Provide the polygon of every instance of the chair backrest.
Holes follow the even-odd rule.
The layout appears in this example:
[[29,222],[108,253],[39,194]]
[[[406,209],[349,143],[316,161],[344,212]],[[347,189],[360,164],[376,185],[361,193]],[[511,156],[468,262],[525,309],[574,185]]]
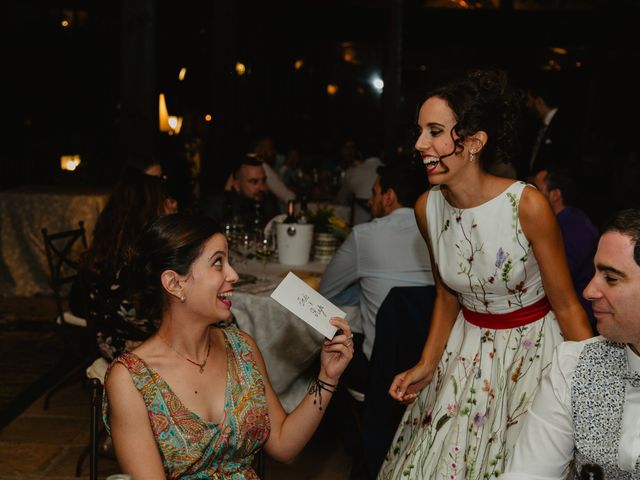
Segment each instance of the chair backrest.
[[62,288],[66,285],[72,283],[78,275],[79,271],[79,260],[76,255],[74,259],[74,248],[78,241],[81,241],[81,245],[84,251],[88,247],[84,225],[84,221],[80,221],[77,229],[53,233],[49,233],[47,229],[43,227],[42,231],[46,255],[50,273],[50,283],[56,302],[60,318],[62,318],[64,311]]

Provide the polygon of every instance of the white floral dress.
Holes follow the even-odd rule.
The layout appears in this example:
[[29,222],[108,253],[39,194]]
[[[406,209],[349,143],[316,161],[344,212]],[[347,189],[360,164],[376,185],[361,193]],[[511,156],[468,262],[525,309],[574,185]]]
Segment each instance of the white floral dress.
[[[379,479],[484,479],[500,476],[509,460],[524,417],[541,380],[550,365],[554,349],[562,340],[558,324],[552,312],[527,325],[509,329],[489,329],[476,326],[465,320],[461,311],[456,320],[432,382],[407,409],[379,474]],[[519,221],[519,202],[526,183],[515,182],[501,194],[480,206],[468,209],[453,208],[444,198],[438,186],[430,191],[427,203],[427,222],[434,255],[442,280],[457,293],[460,303],[470,310],[485,313],[507,313],[533,304],[544,297],[539,268],[529,243],[521,229]]]

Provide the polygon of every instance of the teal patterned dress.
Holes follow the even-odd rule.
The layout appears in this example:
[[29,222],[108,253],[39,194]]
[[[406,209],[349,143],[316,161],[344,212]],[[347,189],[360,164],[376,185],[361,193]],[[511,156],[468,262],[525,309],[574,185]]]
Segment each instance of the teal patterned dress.
[[[184,406],[165,381],[141,359],[130,351],[117,358],[114,362],[123,364],[129,371],[136,387],[144,398],[152,428],[162,459],[166,477],[170,479],[209,479],[250,480],[259,479],[252,467],[253,456],[264,444],[269,436],[270,428],[265,392],[262,376],[256,366],[252,350],[244,337],[233,324],[223,328],[228,354],[225,412],[224,420],[219,424],[205,421]],[[103,415],[105,423],[109,429],[108,402],[106,393],[103,398]]]
[[[550,365],[554,349],[562,340],[558,324],[552,312],[524,326],[504,329],[481,328],[465,320],[461,311],[456,320],[432,382],[407,409],[379,474],[379,479],[486,479],[500,476],[509,460],[524,418],[541,379]],[[458,296],[461,305],[472,311],[494,314],[506,313],[532,305],[545,297],[537,262],[519,224],[519,202],[526,184],[516,181],[498,196],[479,206],[467,209],[454,208],[445,199],[438,186],[429,192],[427,204],[428,232],[441,278]]]

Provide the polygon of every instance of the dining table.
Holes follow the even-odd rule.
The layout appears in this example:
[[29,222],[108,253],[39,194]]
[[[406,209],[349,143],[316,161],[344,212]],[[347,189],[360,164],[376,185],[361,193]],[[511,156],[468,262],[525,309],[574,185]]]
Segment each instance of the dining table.
[[42,229],[46,228],[50,234],[77,228],[79,221],[83,221],[88,241],[89,242],[99,214],[105,206],[110,194],[109,189],[74,186],[49,185],[51,186],[22,186],[0,192],[0,296],[30,297],[35,295],[52,293],[48,282],[50,277],[43,240]]
[[[327,263],[313,261],[301,266],[284,265],[272,259],[265,264],[255,259],[235,261],[234,267],[240,275],[240,279],[234,290],[231,309],[239,328],[252,336],[259,348],[264,359],[269,379],[285,410],[289,413],[297,406],[307,393],[310,382],[319,373],[314,367],[319,365],[318,360],[324,336],[276,302],[270,295],[283,278],[291,271],[316,290]],[[357,307],[340,307],[347,315],[346,320],[350,321],[358,315]]]

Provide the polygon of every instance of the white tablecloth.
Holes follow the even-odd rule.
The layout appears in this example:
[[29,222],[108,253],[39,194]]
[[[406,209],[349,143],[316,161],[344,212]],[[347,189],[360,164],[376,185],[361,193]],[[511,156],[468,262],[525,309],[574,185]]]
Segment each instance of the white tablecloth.
[[[271,261],[267,264],[266,275],[268,280],[237,287],[232,298],[232,311],[240,328],[250,334],[256,342],[264,358],[270,381],[284,408],[289,412],[295,408],[306,394],[310,378],[305,375],[309,370],[309,375],[314,376],[318,373],[309,369],[318,357],[323,339],[322,335],[283,307],[269,296],[288,271],[292,270],[300,276],[320,277],[327,264],[312,263],[299,267],[287,267]],[[254,259],[243,263],[237,263],[233,266],[240,273],[261,276],[262,264]]]
[[50,293],[49,274],[41,229],[46,227],[50,233],[78,228],[78,221],[84,221],[88,241],[90,241],[97,217],[106,204],[109,195],[109,191],[84,188],[55,186],[23,187],[0,192],[0,296],[30,296]]
[[[326,263],[311,262],[303,266],[288,266],[269,261],[266,265],[266,280],[259,280],[254,283],[236,287],[234,293],[232,311],[240,328],[250,334],[256,342],[264,358],[270,381],[283,406],[287,412],[292,411],[306,395],[310,381],[318,372],[315,366],[322,344],[323,336],[309,325],[291,313],[270,297],[271,293],[290,270],[311,285],[318,285],[320,278],[326,267]],[[249,261],[236,263],[234,267],[239,273],[260,276],[262,272],[262,264],[254,259]],[[350,322],[359,315],[358,307],[340,307],[347,315],[346,319]]]

